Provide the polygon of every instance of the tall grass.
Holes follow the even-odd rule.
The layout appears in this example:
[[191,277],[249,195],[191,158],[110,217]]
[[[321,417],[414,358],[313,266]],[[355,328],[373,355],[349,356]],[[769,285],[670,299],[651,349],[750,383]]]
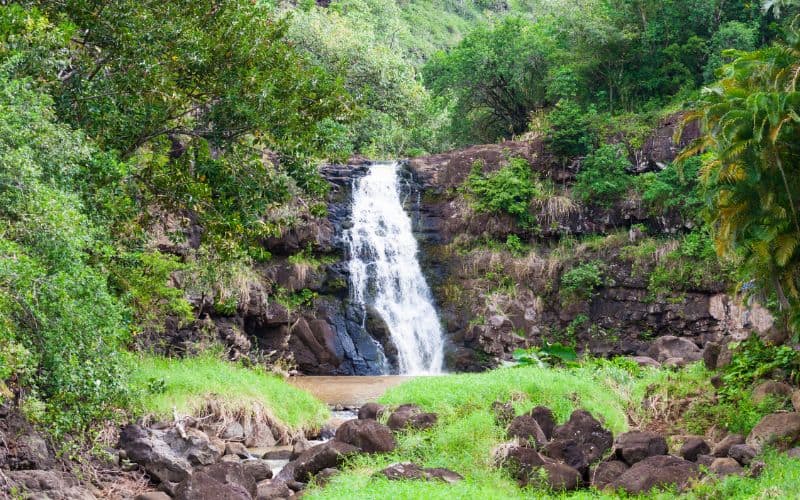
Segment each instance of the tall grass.
[[134,364],[131,384],[140,396],[137,407],[140,413],[158,418],[171,418],[174,409],[180,414],[197,414],[207,410],[210,404],[228,413],[261,413],[292,431],[307,428],[319,428],[329,417],[329,411],[325,405],[306,392],[291,386],[284,380],[263,370],[249,368],[222,360],[213,354],[205,354],[198,357],[177,359],[148,356],[136,357]]

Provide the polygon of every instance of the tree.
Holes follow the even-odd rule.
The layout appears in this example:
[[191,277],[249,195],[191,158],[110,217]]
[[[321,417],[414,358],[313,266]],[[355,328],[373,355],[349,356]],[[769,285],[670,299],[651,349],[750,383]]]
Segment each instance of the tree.
[[713,152],[713,158],[704,165],[701,177],[707,191],[708,209],[714,228],[718,253],[725,255],[734,255],[743,259],[746,279],[755,279],[762,289],[773,293],[780,310],[788,314],[796,331],[800,331],[800,182],[800,118],[797,113],[800,102],[800,93],[797,88],[797,76],[800,72],[800,16],[793,22],[787,34],[787,40],[753,52],[729,52],[736,60],[722,68],[722,79],[704,92],[697,110],[688,116],[686,120],[700,120],[705,135],[681,155],[682,160],[702,150]]
[[460,132],[464,139],[494,140],[498,137],[506,137],[526,131],[530,112],[545,106],[546,83],[549,65],[546,43],[535,25],[516,17],[508,17],[493,26],[487,25],[478,27],[450,52],[436,54],[423,69],[425,80],[436,95],[451,96],[455,99],[454,123],[466,128]]

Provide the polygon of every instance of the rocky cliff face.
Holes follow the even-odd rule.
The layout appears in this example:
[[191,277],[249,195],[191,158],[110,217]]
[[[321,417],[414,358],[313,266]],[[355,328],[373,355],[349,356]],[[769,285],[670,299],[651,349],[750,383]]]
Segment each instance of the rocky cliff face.
[[[420,260],[434,292],[448,339],[448,368],[461,371],[481,370],[511,358],[513,350],[558,341],[599,355],[644,354],[655,337],[671,335],[688,338],[701,347],[706,342],[745,338],[752,330],[775,336],[769,312],[756,304],[745,306],[729,294],[725,270],[715,263],[682,254],[681,238],[695,226],[677,210],[654,214],[634,195],[610,207],[584,205],[570,197],[570,186],[581,166],[580,159],[563,163],[550,154],[541,140],[487,144],[409,161],[404,171],[403,198],[421,245]],[[294,367],[306,374],[377,374],[394,364],[396,352],[385,324],[371,310],[364,311],[350,302],[347,231],[351,226],[352,183],[367,172],[365,161],[344,166],[326,165],[321,174],[331,185],[327,218],[307,217],[280,236],[263,242],[273,257],[253,270],[235,310],[221,310],[205,295],[189,296],[200,320],[188,326],[168,320],[166,334],[159,334],[149,348],[176,353],[191,351],[209,341],[220,341],[229,347],[231,358],[244,357]],[[485,171],[496,171],[514,157],[526,158],[540,177],[550,179],[559,189],[550,199],[531,207],[538,223],[536,230],[522,228],[508,215],[475,212],[461,190],[476,159],[483,162]],[[681,149],[671,141],[679,119],[671,116],[636,150],[630,150],[633,174],[664,168]],[[590,285],[565,286],[565,274],[595,273]],[[156,234],[163,250],[182,255],[187,250]],[[186,246],[197,245],[198,231],[186,217]],[[525,249],[510,249],[504,244],[509,235],[519,237]],[[168,217],[163,232],[175,233],[176,221]],[[683,141],[690,141],[698,131],[690,128]]]

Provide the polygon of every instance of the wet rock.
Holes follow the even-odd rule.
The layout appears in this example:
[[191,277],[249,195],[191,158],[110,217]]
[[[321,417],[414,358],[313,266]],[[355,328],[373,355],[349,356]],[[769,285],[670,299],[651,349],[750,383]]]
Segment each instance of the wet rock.
[[431,481],[436,480],[451,484],[464,480],[461,475],[447,469],[439,468],[424,468],[412,463],[393,464],[377,473],[391,480],[420,480]]
[[349,444],[358,448],[367,453],[375,453],[390,452],[396,448],[396,442],[391,429],[388,426],[381,424],[374,420],[351,420],[342,424],[336,432],[334,440]]
[[273,472],[268,463],[263,460],[253,459],[255,460],[247,460],[242,463],[243,469],[246,475],[252,478],[257,483],[267,479],[271,479],[273,476]]
[[710,448],[704,439],[697,437],[691,437],[684,442],[678,454],[685,459],[693,462],[697,461],[697,457],[700,455],[705,455],[710,453]]
[[591,474],[591,485],[599,490],[601,490],[608,486],[625,472],[629,467],[626,463],[616,460],[612,460],[610,461],[600,462]]
[[722,477],[730,475],[743,475],[744,470],[740,464],[733,458],[716,458],[709,468],[709,471],[717,476]]
[[285,483],[291,480],[298,481],[304,481],[326,468],[337,468],[347,456],[358,453],[359,449],[351,445],[333,440],[310,448],[304,452],[296,459],[286,465],[276,477],[276,481]]
[[176,500],[216,500],[220,499],[233,500],[250,500],[256,493],[256,483],[253,478],[247,475],[242,464],[221,462],[201,469],[185,479],[176,489],[174,496]]
[[636,494],[645,493],[657,487],[675,487],[680,491],[686,488],[692,480],[696,480],[699,476],[699,468],[697,464],[680,458],[664,455],[659,456],[652,456],[636,463],[619,477],[611,483],[611,488],[622,489],[630,493]]
[[438,420],[438,416],[434,413],[424,413],[419,406],[411,404],[406,404],[399,407],[390,415],[387,424],[391,430],[399,430],[406,429],[423,430],[434,426]]
[[294,442],[292,448],[291,454],[289,458],[293,460],[300,456],[303,453],[313,446],[309,441],[301,437]]
[[800,440],[800,413],[777,413],[765,416],[751,431],[746,440],[746,444],[751,445],[758,453],[762,450],[764,446],[772,445],[780,449],[784,450],[792,446]]
[[552,439],[556,424],[553,412],[548,407],[538,406],[529,411],[529,415],[534,418],[544,433],[547,440]]
[[615,446],[615,452],[617,457],[631,466],[649,457],[667,454],[668,447],[665,438],[657,433],[646,431],[637,431],[620,434],[618,437]]
[[647,353],[651,357],[662,363],[668,359],[680,358],[688,362],[699,361],[702,357],[702,353],[695,343],[687,339],[668,335],[656,339],[651,345]]
[[757,386],[753,391],[752,396],[753,403],[762,403],[767,397],[781,398],[789,398],[792,394],[792,387],[785,383],[776,381],[765,381]]
[[748,466],[757,455],[756,450],[752,447],[745,444],[740,444],[738,445],[734,445],[730,448],[729,453],[729,457],[736,460],[740,464],[744,466]]
[[359,410],[358,413],[358,420],[377,420],[382,415],[385,410],[385,406],[373,402],[364,404]]
[[493,402],[491,407],[495,417],[495,419],[500,425],[505,426],[509,425],[515,416],[515,409],[511,403],[505,403],[498,401]]
[[526,440],[532,445],[538,447],[543,445],[547,442],[547,438],[535,419],[529,415],[523,415],[514,418],[509,426],[508,431],[509,437],[515,437]]
[[587,473],[589,468],[589,464],[580,446],[573,440],[567,440],[555,439],[545,445],[541,451],[542,454],[557,461],[562,462],[579,471],[582,475]]
[[713,447],[711,454],[715,457],[727,457],[729,453],[730,448],[735,445],[740,444],[745,444],[745,440],[744,436],[737,434],[730,434]]
[[592,463],[602,457],[604,453],[610,449],[613,443],[613,436],[611,432],[604,428],[601,423],[597,420],[589,413],[583,410],[577,410],[572,413],[568,422],[563,425],[556,427],[553,433],[553,439],[574,440],[582,450],[588,462]]

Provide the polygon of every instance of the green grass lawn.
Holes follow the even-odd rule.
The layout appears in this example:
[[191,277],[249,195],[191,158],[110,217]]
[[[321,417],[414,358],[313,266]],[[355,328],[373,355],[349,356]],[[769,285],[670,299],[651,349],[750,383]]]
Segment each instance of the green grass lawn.
[[[312,499],[435,499],[592,498],[618,498],[617,495],[587,490],[570,494],[537,490],[521,490],[504,471],[496,469],[492,463],[492,448],[505,440],[505,430],[496,424],[491,408],[493,401],[513,401],[519,415],[537,405],[545,405],[553,410],[559,423],[565,421],[575,408],[587,409],[616,434],[628,429],[628,413],[635,418],[641,418],[641,402],[648,387],[668,385],[673,393],[679,394],[706,382],[708,374],[699,364],[677,373],[664,370],[640,369],[603,361],[594,361],[573,369],[551,369],[532,367],[504,368],[485,373],[419,378],[389,390],[380,401],[387,404],[417,403],[427,410],[439,412],[439,424],[432,430],[402,434],[398,440],[398,447],[392,454],[354,457],[347,465],[344,473],[336,477],[324,488],[310,488],[305,496]],[[756,498],[765,491],[777,498],[800,498],[800,461],[770,454],[766,473],[758,480],[732,478],[720,483],[701,484],[696,491],[683,495],[688,498]],[[372,477],[374,473],[393,463],[412,461],[426,467],[445,467],[462,474],[466,480],[454,485],[408,481],[393,481]],[[675,498],[675,493],[664,492],[647,498]]]
[[180,414],[195,414],[203,409],[210,398],[230,413],[244,412],[256,410],[264,412],[293,431],[303,428],[319,428],[331,415],[325,405],[306,392],[291,386],[281,378],[258,369],[247,368],[237,364],[221,360],[218,356],[207,354],[192,358],[174,359],[148,356],[136,357],[133,361],[132,385],[140,395],[136,412],[158,418],[172,418],[173,408]]

